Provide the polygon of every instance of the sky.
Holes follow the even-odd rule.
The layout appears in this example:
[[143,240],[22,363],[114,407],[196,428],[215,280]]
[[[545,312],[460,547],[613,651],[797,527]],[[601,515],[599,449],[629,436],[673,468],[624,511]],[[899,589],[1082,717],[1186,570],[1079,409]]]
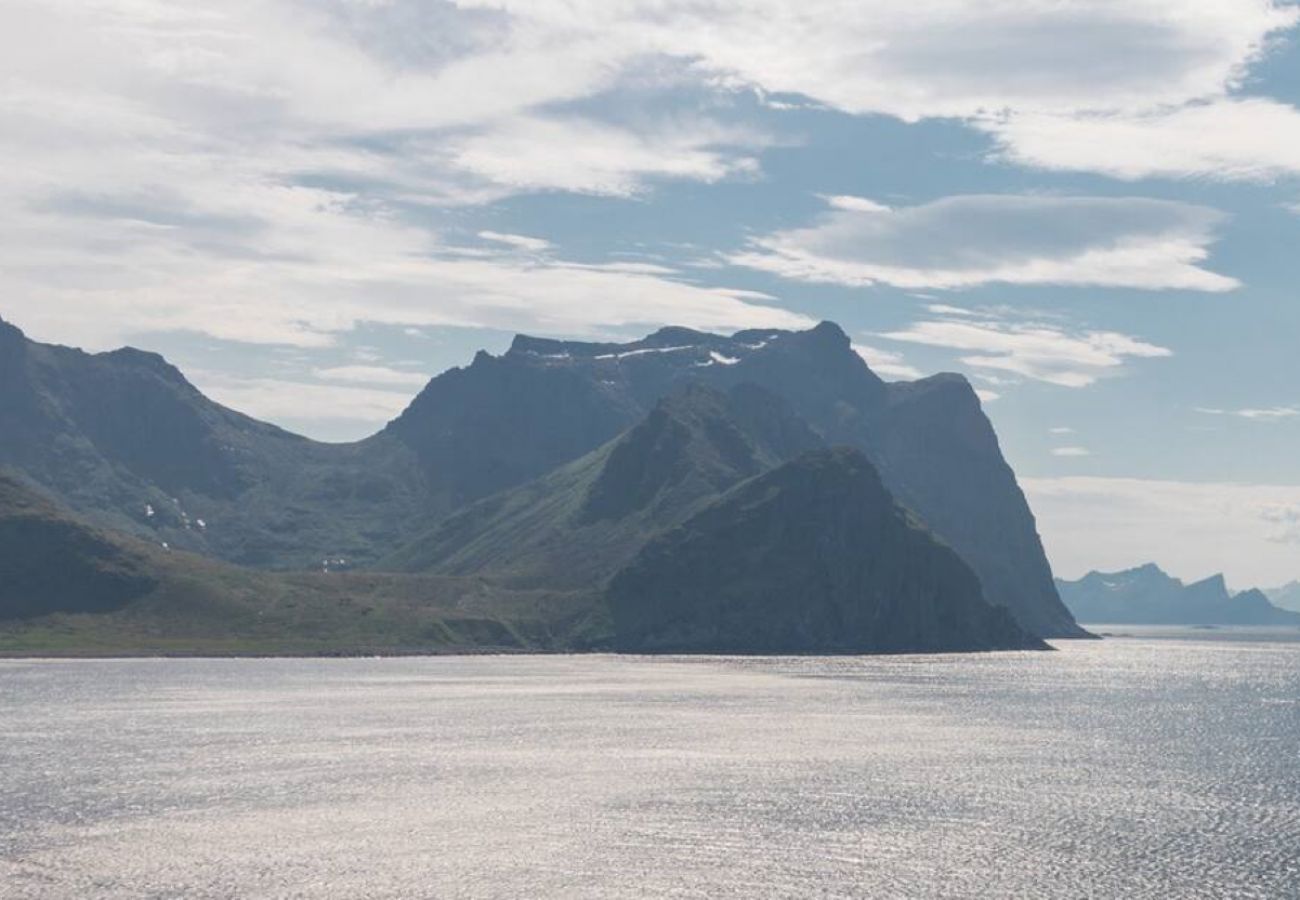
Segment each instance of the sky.
[[667,323],[720,331],[838,321],[873,368],[891,381],[956,370],[970,377],[1032,504],[1054,568],[1065,578],[1152,561],[1189,580],[1223,570],[1238,588],[1300,579],[1300,8],[1271,0],[800,0],[222,0],[3,0],[0,4],[0,314],[38,339],[99,350],[129,344],[164,353],[215,400],[323,440],[359,439],[396,414],[432,374],[506,347],[512,334],[631,339]]

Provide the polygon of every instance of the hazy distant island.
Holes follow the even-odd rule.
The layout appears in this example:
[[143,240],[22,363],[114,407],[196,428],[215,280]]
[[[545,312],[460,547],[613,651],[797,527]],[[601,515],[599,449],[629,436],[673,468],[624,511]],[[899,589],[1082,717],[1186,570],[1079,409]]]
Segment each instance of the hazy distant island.
[[132,349],[96,354],[31,341],[12,325],[0,326],[0,653],[215,652],[293,653],[599,649],[668,652],[884,652],[1045,648],[1044,638],[1086,636],[1058,596],[1028,507],[970,384],[955,374],[890,384],[876,376],[831,322],[806,331],[746,331],[728,337],[671,327],[630,343],[581,343],[517,337],[509,351],[439,375],[381,432],[352,444],[320,444],[222,407],[205,397],[160,356]]
[[1091,572],[1077,581],[1056,580],[1060,595],[1079,621],[1087,623],[1173,625],[1287,625],[1300,627],[1300,612],[1278,608],[1262,590],[1252,589],[1234,593],[1229,590],[1222,574],[1188,584],[1167,574],[1153,563],[1116,573]]
[[1275,606],[1291,611],[1300,612],[1300,581],[1293,581],[1279,588],[1264,589],[1264,593]]

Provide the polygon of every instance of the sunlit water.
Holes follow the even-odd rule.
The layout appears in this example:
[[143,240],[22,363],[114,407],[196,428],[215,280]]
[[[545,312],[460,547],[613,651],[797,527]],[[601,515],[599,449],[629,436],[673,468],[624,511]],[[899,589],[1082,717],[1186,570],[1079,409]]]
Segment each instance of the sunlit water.
[[1065,644],[1060,652],[928,657],[734,659],[730,658],[488,657],[355,660],[0,661],[0,897],[194,897],[1300,897],[1300,644],[1268,635],[1184,632]]

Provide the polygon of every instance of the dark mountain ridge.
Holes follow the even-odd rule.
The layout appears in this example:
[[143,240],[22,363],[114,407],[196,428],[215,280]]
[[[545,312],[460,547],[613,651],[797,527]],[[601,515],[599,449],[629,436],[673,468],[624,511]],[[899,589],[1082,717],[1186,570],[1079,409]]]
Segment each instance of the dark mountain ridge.
[[939,652],[960,649],[1044,649],[1047,645],[1023,631],[1005,608],[985,603],[978,578],[952,550],[938,542],[888,494],[874,469],[860,451],[842,447],[809,452],[736,486],[682,524],[648,543],[631,563],[614,577],[607,592],[619,647],[637,652],[784,653],[869,652]]

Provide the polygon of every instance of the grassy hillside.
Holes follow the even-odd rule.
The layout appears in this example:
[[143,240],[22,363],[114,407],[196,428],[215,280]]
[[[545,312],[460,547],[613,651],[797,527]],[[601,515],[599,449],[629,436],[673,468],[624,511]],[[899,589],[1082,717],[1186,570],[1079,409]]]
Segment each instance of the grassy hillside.
[[656,534],[679,523],[734,484],[777,465],[797,453],[819,446],[821,441],[778,397],[753,385],[741,385],[724,393],[701,385],[691,385],[660,402],[645,419],[609,444],[529,484],[488,498],[456,514],[377,565],[400,571],[465,575],[486,573],[514,587],[597,588]]
[[16,478],[0,473],[0,654],[331,654],[566,649],[585,646],[606,627],[594,597],[577,593],[505,590],[483,579],[364,573],[268,573],[248,570],[97,529],[67,513]]

